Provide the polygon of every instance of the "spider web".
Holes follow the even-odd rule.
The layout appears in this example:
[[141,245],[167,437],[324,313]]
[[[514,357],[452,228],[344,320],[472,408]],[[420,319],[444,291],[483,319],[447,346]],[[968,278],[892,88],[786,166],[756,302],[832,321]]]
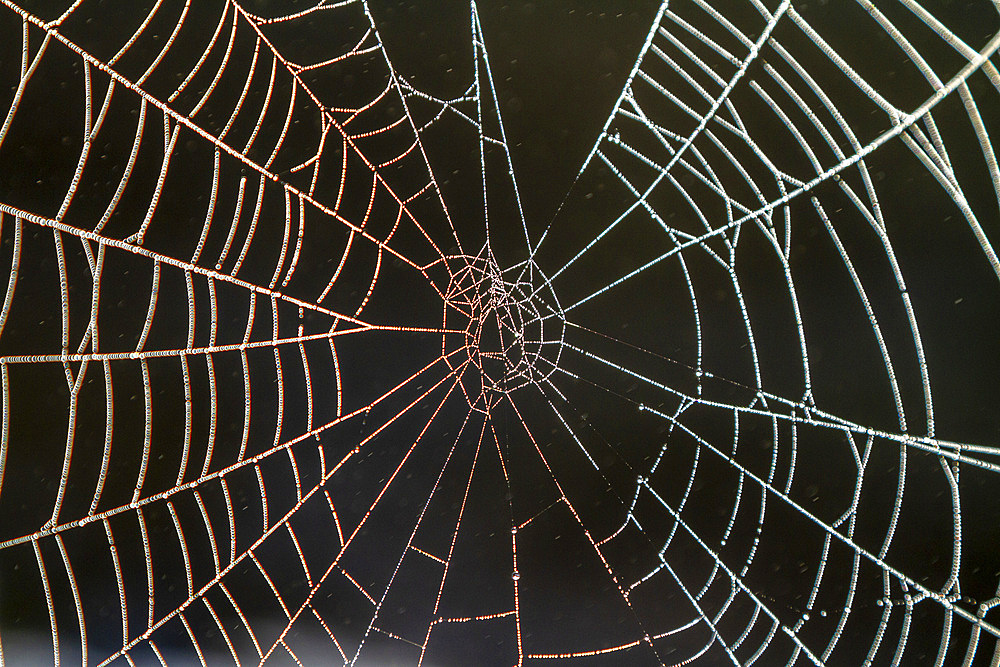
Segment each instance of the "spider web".
[[0,320],[3,427],[0,452],[0,662],[166,663],[525,664],[557,660],[586,664],[999,664],[997,441],[997,235],[1000,175],[991,137],[999,131],[998,10],[988,2],[932,11],[911,0],[894,3],[663,2],[606,124],[555,214],[541,220],[522,206],[522,192],[544,186],[516,175],[477,4],[469,12],[472,81],[454,98],[423,90],[396,71],[366,2],[244,2],[54,3],[1,1],[5,117],[0,130],[0,239],[8,280]]

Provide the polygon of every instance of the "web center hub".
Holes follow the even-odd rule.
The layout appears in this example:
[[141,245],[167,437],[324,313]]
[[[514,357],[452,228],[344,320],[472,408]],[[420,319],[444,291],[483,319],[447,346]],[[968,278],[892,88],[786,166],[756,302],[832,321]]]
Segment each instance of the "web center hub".
[[502,270],[492,256],[454,257],[444,305],[442,351],[449,366],[459,374],[461,387],[472,409],[485,412],[512,393],[529,385],[544,383],[557,368],[564,340],[566,323],[563,313],[547,279],[533,262],[523,263]]

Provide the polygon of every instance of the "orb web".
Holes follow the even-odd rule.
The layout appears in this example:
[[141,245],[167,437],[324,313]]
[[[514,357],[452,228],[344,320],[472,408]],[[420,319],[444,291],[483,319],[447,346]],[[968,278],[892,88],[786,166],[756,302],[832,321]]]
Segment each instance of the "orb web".
[[0,662],[396,664],[991,664],[1000,662],[998,619],[998,346],[1000,178],[992,137],[1000,130],[1000,11],[986,0],[958,8],[917,3],[665,2],[653,11],[644,42],[620,47],[634,64],[603,127],[554,212],[543,217],[521,204],[522,193],[552,185],[532,172],[507,133],[479,6],[468,6],[468,86],[455,97],[420,88],[399,71],[364,0],[298,2],[0,2],[4,122],[0,128],[0,270],[9,276],[0,317]]

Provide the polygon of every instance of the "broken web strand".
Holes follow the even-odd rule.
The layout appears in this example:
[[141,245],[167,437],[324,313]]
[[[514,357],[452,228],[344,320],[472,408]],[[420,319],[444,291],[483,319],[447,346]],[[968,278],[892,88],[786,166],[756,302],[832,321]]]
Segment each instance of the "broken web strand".
[[[480,154],[483,187],[484,217],[486,232],[486,252],[492,259],[494,251],[490,245],[490,227],[487,171],[485,154],[488,142],[498,144],[502,147],[509,170],[508,174],[524,236],[528,259],[512,268],[517,274],[516,283],[526,279],[529,287],[539,275],[545,275],[536,270],[531,258],[531,241],[518,189],[516,174],[505,131],[484,37],[475,0],[470,3],[471,10],[473,53],[475,68],[474,90],[476,95]],[[630,610],[633,620],[643,632],[647,642],[652,649],[649,633],[636,613],[620,583],[561,486],[534,438],[528,425],[518,410],[512,392],[505,392],[497,407],[505,412],[509,409],[517,418],[518,426],[533,444],[534,449],[550,474],[552,481],[558,490],[560,499],[567,507],[586,536],[596,555],[603,564],[609,577]],[[543,657],[543,654],[524,654],[520,617],[519,587],[520,577],[517,568],[517,531],[526,527],[532,519],[515,526],[511,508],[512,558],[513,565],[514,607],[513,611],[517,625],[518,665],[525,659]],[[500,137],[488,137],[484,132],[484,88],[488,88],[487,102],[492,102],[492,110],[495,114]],[[503,461],[503,457],[498,440],[497,447],[511,504],[513,500],[507,468]],[[538,355],[537,361],[551,365],[553,369],[558,368],[558,355],[555,363]],[[546,341],[542,338],[538,343],[543,344],[550,342],[558,346],[560,355],[564,340]],[[578,444],[580,443],[560,415],[559,420]],[[541,390],[541,385],[537,378],[528,378],[528,383]],[[593,465],[597,467],[581,444],[581,449]],[[526,298],[537,296],[539,288]],[[542,303],[551,311],[553,305]],[[559,415],[550,400],[549,406]],[[487,414],[492,420],[493,410]],[[559,657],[575,657],[568,654]],[[609,484],[609,490],[615,491]]]

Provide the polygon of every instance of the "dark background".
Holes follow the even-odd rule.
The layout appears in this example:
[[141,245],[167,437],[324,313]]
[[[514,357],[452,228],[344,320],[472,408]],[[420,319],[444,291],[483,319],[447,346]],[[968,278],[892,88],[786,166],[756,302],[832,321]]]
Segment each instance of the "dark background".
[[[697,593],[711,577],[716,553],[789,628],[805,616],[826,535],[794,509],[735,473],[732,462],[784,489],[791,464],[792,429],[763,415],[740,417],[737,436],[732,410],[700,404],[681,410],[674,423],[639,407],[675,415],[677,397],[568,351],[549,390],[520,389],[491,415],[499,443],[476,453],[483,422],[476,414],[458,437],[469,405],[453,395],[341,565],[378,599],[439,473],[445,471],[417,543],[430,552],[447,553],[465,489],[468,495],[440,614],[457,617],[507,610],[513,603],[510,527],[536,517],[517,537],[518,585],[524,653],[585,651],[655,635],[693,619],[688,595],[666,571],[636,591],[627,607],[588,539],[604,539],[621,525],[642,476],[705,542],[699,545],[644,491],[633,511],[643,530],[630,526],[601,553],[625,588],[660,564],[660,549],[687,593]],[[549,276],[635,200],[599,160],[578,175],[625,83],[657,8],[656,2],[481,2],[479,14],[527,225],[534,241],[552,225],[537,263]],[[997,282],[963,219],[938,184],[898,139],[867,160],[920,328],[934,395],[936,438],[990,446],[1000,444],[1000,302]],[[685,275],[671,261],[571,312],[567,341],[678,390],[747,406],[756,391],[749,344],[730,276],[700,250],[685,253],[700,309],[706,380],[696,375],[698,342]],[[807,196],[791,205],[793,249],[789,257],[806,331],[816,406],[832,414],[891,434],[900,431],[885,371],[856,290]],[[898,443],[875,437],[864,482],[854,540],[873,553],[881,546],[903,475],[902,511],[887,562],[933,590],[947,578],[955,518],[938,458],[908,447],[904,475]],[[46,216],[57,211],[80,149],[80,61],[54,42],[0,152],[0,201]],[[61,364],[11,365],[11,445],[0,503],[0,541],[32,533],[49,518],[65,450],[67,393]],[[416,88],[444,100],[466,92],[474,73],[469,6],[456,2],[371,2],[371,11],[393,67]],[[788,285],[764,236],[748,222],[736,261],[766,391],[796,402],[802,399],[802,361],[788,302]],[[927,435],[919,370],[897,287],[869,227],[831,182],[815,189],[855,264],[893,353],[910,434]],[[831,664],[861,664],[888,600],[901,607],[906,593],[895,581],[883,592],[882,570],[835,542],[825,563],[826,580],[799,637],[817,653],[827,644],[849,599],[852,613]],[[931,94],[927,85],[858,6],[810,1],[796,9],[888,99],[909,110]],[[51,232],[26,222],[16,302],[0,341],[2,355],[59,353],[60,310]],[[0,639],[9,664],[49,662],[49,617],[34,551],[25,543],[0,549]],[[422,136],[457,233],[473,255],[483,235],[482,176],[475,130],[448,114]],[[374,332],[338,340],[346,411],[364,406],[439,354],[439,338]],[[345,527],[358,524],[445,394],[438,388],[392,425],[327,485]],[[850,504],[858,474],[845,437],[834,430],[803,426],[796,431],[795,477],[787,496],[822,520],[833,522]],[[995,472],[962,466],[962,600],[969,611],[996,594],[999,501]],[[103,527],[97,522],[62,533],[82,594],[92,662],[121,645],[117,584]],[[206,207],[213,153],[189,132],[149,235],[156,249],[184,258]],[[641,210],[553,286],[565,307],[673,246]],[[959,99],[952,96],[934,112],[964,193],[996,248],[1000,222],[995,192]],[[124,361],[115,381],[116,453],[101,510],[130,501],[143,434],[143,379],[134,364]],[[440,625],[427,646],[430,664],[513,664],[518,657],[514,622],[506,617],[476,624]],[[294,450],[305,489],[329,466],[441,379],[436,376]],[[132,259],[108,267],[101,326],[107,348],[129,350],[148,303],[149,261]],[[185,411],[178,363],[153,366],[157,419],[148,489],[165,490],[174,485]],[[437,591],[438,565],[407,555],[381,612],[386,629],[420,644]],[[86,515],[103,448],[105,412],[101,371],[90,368],[97,380],[83,400],[64,519]],[[103,132],[109,163],[88,174],[66,222],[91,229],[119,179],[136,123],[133,106],[113,110]],[[439,326],[441,302],[408,268],[389,262],[365,315],[388,324]],[[784,21],[775,33],[834,96],[864,144],[888,127],[886,119]],[[188,597],[172,516],[161,502],[144,509],[155,560],[157,610],[174,608]],[[732,95],[761,151],[790,172],[809,175],[809,162],[744,83]],[[226,581],[266,650],[287,620],[257,568],[244,562]],[[282,351],[284,428],[269,417],[252,423],[249,452],[303,431],[307,401],[296,350]],[[111,520],[123,568],[133,638],[146,627],[146,561],[133,512]],[[502,154],[491,148],[487,184],[500,264],[521,262],[520,226]],[[219,446],[214,470],[235,460],[244,412],[241,359],[218,355]],[[107,61],[136,18],[122,3],[90,2],[65,29]],[[314,603],[346,645],[357,644],[371,617],[371,605],[339,574],[326,583]],[[344,237],[307,214],[310,237],[290,292],[314,297],[343,253]],[[704,623],[621,653],[578,660],[587,664],[670,664],[693,655],[712,638]],[[321,573],[340,547],[325,499],[299,507],[293,525],[308,559]],[[75,608],[56,543],[38,542],[53,583],[63,661],[79,658]],[[184,347],[186,300],[184,277],[164,271],[159,323],[148,349]],[[290,542],[283,535],[261,546],[258,557],[294,610],[309,590]],[[257,476],[247,468],[229,478],[240,554],[258,533],[262,506]],[[361,36],[319,21],[275,36],[304,63]],[[975,49],[999,29],[986,2],[950,2],[933,10]],[[915,607],[904,663],[925,664],[938,652],[944,615],[935,601]],[[333,101],[379,90],[385,77],[374,57],[370,69],[320,71],[313,84]],[[130,187],[146,193],[124,203],[106,235],[124,239],[141,221],[160,162],[142,154]],[[200,511],[190,494],[173,500],[201,583],[213,573]],[[0,26],[3,106],[14,96],[20,63],[20,20],[5,7]],[[375,254],[359,248],[328,303],[353,310],[367,290]],[[942,72],[954,73],[962,62],[897,7],[883,8]],[[271,348],[251,354],[254,411],[266,415],[279,401]],[[68,251],[75,347],[90,297],[86,259],[79,242]],[[308,618],[287,639],[307,663],[340,659],[322,628]],[[272,520],[297,502],[287,461],[262,463]],[[294,162],[312,148],[316,127],[303,119],[273,169],[283,181],[306,188]],[[329,417],[335,390],[327,351],[310,347],[316,424]],[[358,662],[411,664],[420,651],[375,632]],[[197,660],[185,627],[175,619],[153,636],[170,663]],[[230,658],[207,609],[193,606],[188,619],[212,663]],[[670,225],[697,230],[697,220],[672,188],[662,186],[649,200]],[[241,339],[246,295],[218,288],[223,338]],[[979,73],[968,82],[993,137],[1000,133],[997,90]],[[194,359],[194,433],[208,433],[208,383],[205,362]],[[728,641],[741,635],[755,608],[742,591],[717,623]],[[258,658],[222,593],[207,596],[235,637],[242,661]],[[257,250],[280,246],[281,196],[267,201]],[[241,175],[254,192],[256,173],[226,162],[220,203],[232,208]],[[282,335],[326,331],[328,319],[281,311]],[[228,529],[225,500],[217,484],[204,484],[203,501],[220,536]],[[710,617],[727,605],[730,579],[719,574],[698,602]],[[339,156],[328,155],[315,199],[329,203],[340,174]],[[692,121],[643,91],[661,123],[684,133]],[[716,200],[683,172],[678,175],[717,225],[725,217]],[[719,4],[754,39],[764,25],[748,6]],[[970,624],[957,618],[945,664],[960,664]],[[737,656],[745,661],[766,638],[769,624],[758,620]],[[902,628],[896,613],[875,663],[888,664]],[[263,250],[246,261],[258,284],[268,284],[271,258]],[[652,155],[656,144],[626,122],[611,127]],[[781,630],[765,660],[787,662],[792,647]],[[392,175],[401,191],[414,191],[425,182],[419,170]],[[165,68],[198,58],[196,43],[178,44]],[[4,215],[2,276],[10,270],[14,231]],[[196,2],[192,21],[210,34],[218,17]],[[268,16],[307,4],[256,2],[252,10]],[[739,176],[716,155],[713,164],[739,198]],[[637,183],[650,174],[602,144]],[[205,283],[196,284],[200,323],[211,317]],[[22,4],[48,19],[59,13],[52,2]],[[360,185],[344,208],[362,211],[368,194]],[[728,660],[717,644],[701,658],[707,665]],[[403,254],[427,252],[425,243],[400,239]],[[420,201],[428,225],[441,223],[432,202]],[[199,122],[217,131],[228,117],[222,111]],[[132,656],[142,664],[156,659],[144,642]],[[601,468],[589,466],[563,419]],[[764,172],[750,154],[739,154],[755,178]],[[446,253],[455,249],[439,225],[435,239]],[[986,639],[976,659],[988,663],[995,642]],[[727,461],[698,444],[691,431],[732,459]],[[224,80],[226,95],[239,96],[239,77]],[[120,68],[134,80],[143,69],[125,59]],[[390,205],[372,216],[375,226],[393,218]],[[496,132],[495,113],[485,101],[487,132]],[[767,86],[760,62],[746,76]],[[437,112],[413,100],[416,119]],[[802,417],[799,409],[771,405],[770,411]],[[379,126],[381,106],[360,122]],[[758,540],[751,568],[739,572]],[[232,71],[248,58],[238,48]],[[157,142],[157,116],[146,130]],[[271,337],[265,322],[253,339]],[[782,67],[772,51],[760,59]],[[844,172],[858,192],[861,178]]]

